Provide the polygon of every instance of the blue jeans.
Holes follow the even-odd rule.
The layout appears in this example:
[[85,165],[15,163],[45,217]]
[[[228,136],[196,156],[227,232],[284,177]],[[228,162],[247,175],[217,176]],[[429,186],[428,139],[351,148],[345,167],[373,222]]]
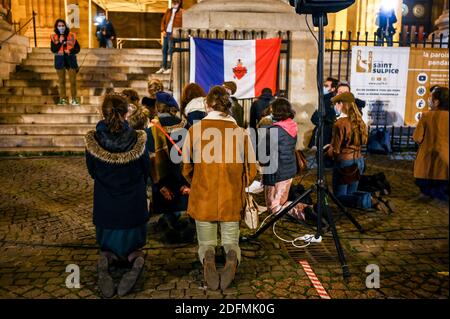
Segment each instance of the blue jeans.
[[335,162],[335,166],[333,170],[333,176],[332,180],[333,188],[333,193],[337,198],[344,206],[351,207],[362,208],[364,209],[372,207],[371,201],[371,197],[370,193],[358,191],[358,187],[359,181],[356,181],[350,184],[339,184],[339,174],[338,169],[348,167],[354,164],[357,164],[360,174],[363,174],[365,167],[364,158],[363,157],[359,158],[350,160]]
[[173,41],[172,40],[171,33],[166,33],[166,34],[163,39],[162,54],[163,52],[163,60],[161,66],[161,68],[167,69],[168,67],[168,56],[170,56],[170,62],[172,58]]

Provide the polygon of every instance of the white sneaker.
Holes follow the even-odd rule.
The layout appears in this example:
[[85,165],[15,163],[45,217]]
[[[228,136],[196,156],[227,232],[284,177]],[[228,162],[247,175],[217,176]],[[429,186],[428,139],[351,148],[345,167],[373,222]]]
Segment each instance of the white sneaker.
[[161,74],[166,70],[164,68],[160,68],[156,73],[157,74]]
[[167,69],[162,73],[165,74],[170,74],[171,73],[171,69]]
[[254,181],[250,186],[245,189],[246,192],[249,193],[256,194],[260,193],[264,191],[264,185],[262,185],[262,183],[258,181]]

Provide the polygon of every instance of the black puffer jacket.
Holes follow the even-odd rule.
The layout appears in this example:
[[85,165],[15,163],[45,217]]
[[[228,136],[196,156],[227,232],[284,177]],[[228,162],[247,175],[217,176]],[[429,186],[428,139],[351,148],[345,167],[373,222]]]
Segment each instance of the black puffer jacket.
[[262,117],[263,111],[267,108],[274,98],[271,93],[265,93],[258,97],[258,99],[251,104],[250,115],[250,127],[254,129],[256,129],[256,127],[258,123],[261,119]]
[[[263,170],[263,184],[265,185],[272,186],[279,182],[293,178],[297,172],[297,166],[295,153],[295,149],[297,140],[297,136],[293,137],[283,128],[277,125],[271,125],[266,132],[266,151],[270,158],[269,162],[265,163],[260,158],[260,163]],[[276,131],[276,133],[270,133],[270,131]],[[278,149],[278,152],[274,152],[275,149]],[[271,138],[272,134],[275,138]],[[277,166],[273,164],[277,162]]]
[[97,124],[97,128],[87,133],[85,138],[86,146],[86,162],[89,174],[94,180],[93,221],[96,226],[108,229],[130,229],[146,223],[149,218],[146,195],[146,183],[150,170],[150,159],[145,146],[147,137],[145,131],[135,131],[126,124],[123,132],[119,134],[111,134],[107,129],[105,123],[102,121]]

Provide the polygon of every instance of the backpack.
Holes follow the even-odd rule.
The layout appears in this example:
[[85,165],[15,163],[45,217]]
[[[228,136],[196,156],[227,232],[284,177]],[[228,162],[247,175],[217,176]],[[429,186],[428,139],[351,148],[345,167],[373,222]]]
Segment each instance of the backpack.
[[159,219],[156,226],[156,230],[161,234],[162,241],[168,244],[175,244],[194,243],[195,241],[196,230],[195,221],[190,217],[185,214],[181,217],[177,217],[172,214],[168,213],[169,214],[163,214]]
[[362,175],[359,182],[358,186],[358,190],[372,193],[379,192],[383,195],[387,195],[391,194],[391,186],[384,173],[379,173],[371,175]]
[[367,145],[368,152],[372,154],[380,154],[387,155],[391,153],[392,151],[390,142],[391,138],[390,133],[384,128],[376,128],[370,132]]
[[[291,185],[289,192],[288,199],[288,201],[293,201],[304,193],[306,190],[303,185],[299,184],[295,185]],[[302,199],[304,200],[300,201],[305,204],[312,205],[313,203],[312,199],[310,195],[309,195]]]

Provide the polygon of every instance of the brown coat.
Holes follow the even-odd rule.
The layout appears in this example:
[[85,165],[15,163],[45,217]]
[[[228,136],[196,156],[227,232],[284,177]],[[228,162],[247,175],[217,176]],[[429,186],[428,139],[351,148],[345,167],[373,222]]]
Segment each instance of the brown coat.
[[425,113],[424,113],[417,126],[413,136],[414,140],[419,144],[419,148],[414,165],[414,177],[416,178],[438,180],[447,180],[449,177],[449,115],[448,111],[430,111]]
[[[254,150],[248,135],[244,129],[240,128],[230,116],[225,120],[220,118],[215,110],[202,120],[193,125],[189,130],[183,148],[183,167],[182,172],[187,181],[191,184],[191,191],[189,195],[188,214],[197,221],[239,221],[243,213],[245,196],[244,181],[244,166],[243,161],[244,155],[248,162],[247,168],[248,186],[256,176],[256,164]],[[225,140],[225,129],[235,132],[236,138],[229,138]],[[219,138],[211,137],[207,129],[222,133]],[[213,159],[208,164],[204,154],[211,154]],[[212,147],[214,141],[221,142],[213,145],[220,145],[216,148]],[[215,150],[222,150],[220,154]],[[226,157],[231,160],[225,161]]]
[[[166,31],[166,29],[170,21],[172,13],[172,9],[170,8],[166,10],[166,11],[162,18],[161,23],[161,33]],[[173,23],[173,29],[182,27],[182,16],[184,11],[185,10],[181,8],[176,12],[175,17]]]
[[352,141],[352,130],[351,123],[348,117],[341,117],[333,125],[331,145],[327,151],[328,156],[333,157],[336,161],[340,161],[356,159],[361,157],[361,145],[355,145]]

